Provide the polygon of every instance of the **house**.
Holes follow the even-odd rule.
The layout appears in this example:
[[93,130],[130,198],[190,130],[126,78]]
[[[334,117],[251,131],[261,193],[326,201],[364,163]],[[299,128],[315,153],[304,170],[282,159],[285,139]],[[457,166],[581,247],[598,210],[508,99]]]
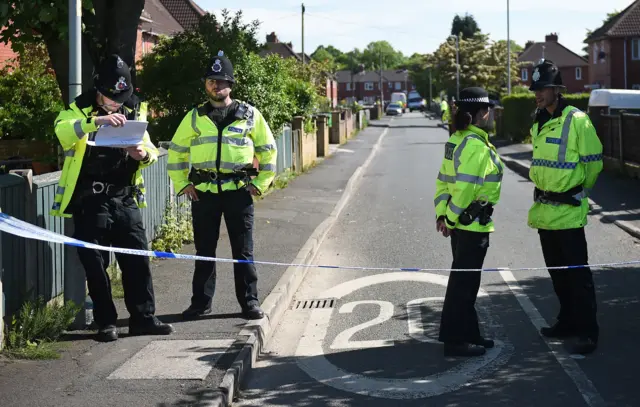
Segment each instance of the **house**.
[[403,92],[407,95],[409,91],[415,90],[415,85],[412,81],[407,71],[401,70],[382,70],[382,80],[379,71],[366,71],[362,73],[353,73],[349,70],[337,71],[338,85],[338,94],[339,100],[346,100],[350,102],[357,101],[363,101],[368,104],[374,103],[379,100],[381,91],[380,87],[382,82],[383,97],[385,101],[391,100],[391,94],[397,92]]
[[[301,62],[302,62],[302,53],[296,53],[293,49],[291,42],[281,42],[274,31],[266,36],[266,42],[259,54],[262,57],[274,54],[281,56],[283,58],[294,58]],[[326,83],[322,88],[322,96],[325,96],[329,100],[331,107],[335,107],[338,103],[338,83],[334,74],[325,72],[325,79]],[[311,57],[305,53],[305,62],[311,61]]]
[[589,48],[589,85],[593,88],[640,89],[640,0],[636,0],[608,22],[594,31],[585,41]]
[[[144,8],[140,18],[137,35],[136,54],[136,62],[139,62],[142,57],[152,51],[153,47],[157,44],[161,35],[165,35],[169,36],[195,26],[206,12],[199,7],[191,0],[146,0]],[[4,66],[8,60],[18,56],[12,51],[10,43],[6,44],[0,43],[0,67]]]
[[522,85],[529,86],[531,82],[531,76],[533,71],[533,67],[543,58],[553,61],[558,67],[560,71],[564,85],[567,87],[567,93],[578,93],[585,92],[589,81],[589,64],[587,60],[559,43],[557,33],[553,33],[545,36],[545,42],[536,42],[530,41],[526,43],[525,48],[518,57],[518,62],[522,64],[520,71],[520,81]]

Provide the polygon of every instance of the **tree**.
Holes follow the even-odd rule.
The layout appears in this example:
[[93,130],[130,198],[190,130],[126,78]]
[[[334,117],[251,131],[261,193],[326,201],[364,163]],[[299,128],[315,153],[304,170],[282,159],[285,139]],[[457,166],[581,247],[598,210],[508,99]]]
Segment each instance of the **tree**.
[[[603,26],[609,23],[616,17],[621,13],[621,11],[615,10],[614,12],[608,13],[607,12],[607,17],[604,19],[602,24]],[[585,45],[582,50],[585,54],[584,57],[588,59],[589,57],[589,44],[586,43],[586,40],[592,35],[593,31],[589,29],[585,30],[587,31],[585,39]]]
[[371,70],[380,68],[380,64],[382,61],[382,69],[399,69],[405,62],[405,58],[401,51],[396,51],[390,43],[386,41],[376,41],[368,44],[363,53],[361,62],[364,63],[366,68]]
[[[0,4],[0,26],[5,27],[0,33],[0,40],[6,44],[10,40],[14,51],[21,52],[28,43],[45,43],[64,102],[68,102],[69,64],[68,2],[61,0],[55,1],[45,0],[14,1],[10,7],[8,3]],[[82,75],[83,91],[91,87],[94,68],[105,56],[116,52],[132,69],[133,86],[136,86],[135,55],[138,23],[144,6],[144,0],[82,0]]]
[[16,61],[10,61],[0,72],[0,139],[16,139],[37,140],[57,143],[53,127],[53,123],[58,113],[63,107],[57,83],[52,71],[48,66],[49,59],[44,45],[31,43],[25,46]]
[[227,10],[222,10],[223,21],[219,21],[215,15],[209,14],[203,18],[197,27],[164,39],[154,48],[154,52],[142,58],[142,70],[139,77],[142,90],[151,106],[160,115],[151,123],[155,130],[150,132],[156,140],[169,140],[185,114],[193,107],[207,100],[202,77],[212,58],[221,50],[233,61],[236,83],[233,88],[233,97],[251,103],[262,112],[275,134],[296,114],[305,114],[313,110],[316,101],[314,85],[305,80],[307,74],[296,58],[284,59],[277,55],[270,55],[265,58],[258,57],[259,45],[255,37],[260,23],[256,21],[246,25],[242,20],[242,11],[238,12],[232,17]]
[[452,22],[451,35],[456,36],[460,33],[462,38],[467,39],[471,38],[477,33],[481,31],[474,17],[469,14],[465,14],[465,16],[461,17],[458,15],[455,16]]
[[[461,38],[459,44],[460,80],[460,89],[471,86],[478,86],[487,87],[493,78],[492,68],[486,64],[490,61],[488,45],[488,34],[477,33],[471,38],[466,39]],[[455,39],[449,38],[431,55],[427,56],[426,65],[432,68],[432,75],[436,88],[446,91],[450,95],[455,95],[456,91],[456,48]]]
[[335,62],[335,57],[323,47],[319,46],[311,55],[311,58],[316,61],[321,62]]
[[[503,94],[507,89],[508,78],[507,75],[507,57],[508,53],[506,41],[502,40],[490,45],[487,51],[487,57],[484,63],[489,68],[490,76],[486,86],[488,91],[497,94]],[[522,64],[517,61],[517,53],[513,51],[513,43],[511,50],[511,83],[512,87],[519,83],[519,68]]]

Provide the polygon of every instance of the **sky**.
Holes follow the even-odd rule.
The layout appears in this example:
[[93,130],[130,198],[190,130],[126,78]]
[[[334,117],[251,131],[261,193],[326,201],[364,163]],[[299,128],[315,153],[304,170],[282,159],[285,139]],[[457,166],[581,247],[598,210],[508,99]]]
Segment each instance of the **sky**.
[[[345,52],[357,48],[362,49],[372,41],[385,40],[408,57],[414,53],[432,53],[446,38],[450,32],[452,19],[457,14],[463,15],[467,13],[473,15],[482,31],[489,34],[492,41],[507,39],[507,3],[509,3],[509,27],[510,38],[522,46],[529,40],[543,42],[546,34],[557,33],[561,44],[581,55],[587,28],[594,30],[600,26],[607,13],[626,8],[634,0],[583,0],[579,1],[545,0],[444,0],[420,0],[416,1],[400,0],[306,0],[305,4],[304,31],[304,51],[309,55],[320,45],[331,45]],[[290,0],[194,0],[197,4],[207,11],[218,14],[224,8],[234,12],[241,8],[246,22],[258,19],[261,23],[258,40],[264,42],[268,33],[275,32],[281,42],[291,42],[296,53],[302,51],[301,39],[302,33],[301,2]]]

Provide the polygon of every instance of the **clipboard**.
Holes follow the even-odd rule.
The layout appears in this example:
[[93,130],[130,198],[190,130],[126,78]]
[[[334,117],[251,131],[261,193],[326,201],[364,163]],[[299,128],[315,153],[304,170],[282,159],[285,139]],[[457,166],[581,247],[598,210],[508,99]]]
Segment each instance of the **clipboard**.
[[124,126],[120,127],[115,127],[108,125],[104,125],[100,127],[92,140],[88,140],[87,144],[94,146],[103,147],[124,148],[144,144],[144,136],[148,125],[148,121],[136,121],[132,120],[126,122]]

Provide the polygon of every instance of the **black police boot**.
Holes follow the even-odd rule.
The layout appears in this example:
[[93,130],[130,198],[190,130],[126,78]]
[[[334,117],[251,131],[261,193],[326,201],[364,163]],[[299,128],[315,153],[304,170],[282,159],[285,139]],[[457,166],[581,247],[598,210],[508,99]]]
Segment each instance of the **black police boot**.
[[197,307],[192,304],[184,311],[183,311],[182,315],[185,320],[192,320],[211,313],[212,309],[210,305],[206,307]]
[[444,357],[456,356],[469,357],[481,356],[486,353],[486,349],[482,346],[474,344],[466,343],[458,344],[460,343],[444,343]]
[[572,329],[568,325],[560,323],[561,322],[556,322],[553,326],[549,327],[544,327],[540,329],[540,333],[544,336],[548,338],[554,338],[558,339],[567,338],[571,337],[575,335]]
[[254,304],[256,305],[251,305],[246,308],[242,311],[243,315],[246,319],[255,320],[261,319],[264,317],[264,313],[260,307],[258,306],[260,305]]
[[100,342],[110,342],[118,340],[118,334],[115,325],[105,325],[107,326],[100,327],[96,335],[96,340]]
[[474,346],[475,345],[481,346],[487,349],[492,348],[496,345],[495,344],[493,340],[484,338],[480,338],[480,339],[473,342]]
[[173,327],[169,324],[164,323],[160,321],[157,317],[153,316],[152,318],[146,319],[142,321],[129,321],[129,335],[133,336],[138,335],[169,335],[174,331]]
[[572,344],[571,351],[572,354],[579,354],[584,355],[589,354],[596,350],[597,346],[597,342],[591,338],[585,337],[580,337]]

